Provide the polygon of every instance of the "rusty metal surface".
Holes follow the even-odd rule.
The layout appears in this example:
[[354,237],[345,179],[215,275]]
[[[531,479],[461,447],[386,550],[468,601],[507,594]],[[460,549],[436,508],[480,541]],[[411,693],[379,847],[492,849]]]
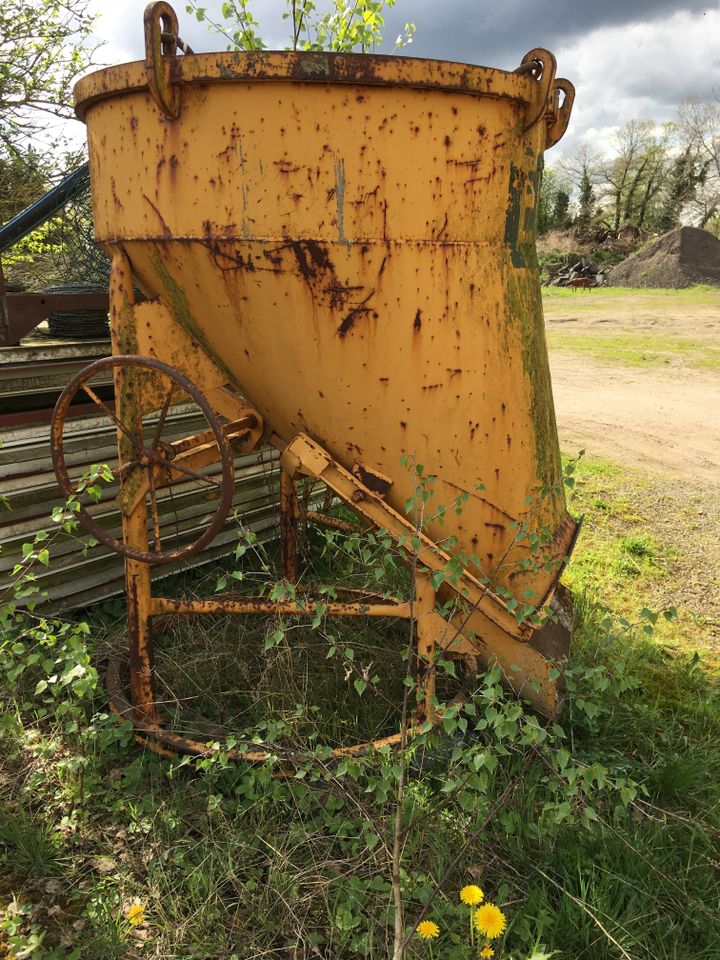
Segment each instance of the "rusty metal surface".
[[[187,73],[177,120],[167,120],[146,91],[127,89],[91,105],[87,113],[97,232],[101,241],[122,245],[146,294],[159,298],[170,317],[156,356],[176,342],[172,327],[209,357],[287,443],[299,431],[307,432],[350,469],[356,462],[392,481],[387,500],[399,511],[413,493],[413,477],[400,467],[401,456],[412,456],[437,478],[434,503],[448,505],[469,494],[453,530],[430,524],[433,538],[457,534],[462,551],[478,558],[478,569],[520,595],[528,588],[543,597],[553,576],[542,569],[509,579],[527,553],[510,526],[528,516],[527,498],[560,482],[560,465],[533,247],[535,209],[548,124],[539,122],[521,134],[543,104],[552,118],[556,102],[534,77],[478,69],[473,96],[408,82],[437,76],[426,62],[373,61],[371,67],[388,85],[370,84],[364,66],[350,83],[350,57],[341,83],[290,81],[304,55],[277,54],[243,59],[218,84],[199,83],[202,57],[176,58],[177,69]],[[565,518],[562,490],[556,490],[537,511],[536,525],[556,530]],[[271,83],[248,78],[269,73],[270,65],[283,80]],[[508,83],[518,97],[495,96]],[[423,155],[423,164],[408,164],[411,155]]]
[[81,294],[13,293],[6,293],[4,306],[5,316],[4,324],[0,324],[0,347],[17,345],[20,340],[54,312],[73,310],[108,310],[108,295],[93,293]]
[[145,36],[145,63],[150,91],[156,103],[168,118],[174,119],[179,111],[179,92],[171,80],[171,64],[177,48],[178,22],[175,12],[168,2],[159,1],[147,5],[144,14]]
[[[517,72],[410,58],[309,53],[177,54],[177,17],[162,1],[146,11],[146,61],[93,73],[76,86],[77,112],[87,122],[96,236],[112,257],[111,320],[114,353],[141,355],[178,368],[218,412],[256,410],[258,442],[269,439],[282,454],[283,573],[295,579],[298,504],[291,484],[295,475],[319,478],[370,522],[388,530],[402,545],[418,540],[420,564],[435,574],[459,558],[464,568],[456,583],[444,583],[438,597],[461,596],[448,620],[438,615],[428,573],[417,582],[417,611],[374,602],[335,603],[335,615],[411,615],[416,619],[421,680],[426,692],[425,716],[432,719],[433,662],[438,651],[500,663],[510,684],[543,711],[554,715],[561,702],[550,656],[563,656],[563,637],[535,645],[531,619],[518,622],[506,597],[547,606],[577,529],[565,506],[534,244],[544,151],[564,133],[572,104],[572,84],[555,78],[555,58],[541,48],[529,51]],[[137,729],[160,749],[203,750],[164,732],[153,692],[152,618],[202,612],[296,614],[316,609],[309,598],[281,604],[245,598],[194,602],[151,597],[147,537],[160,540],[151,500],[130,491],[122,501],[130,620],[131,709]],[[157,396],[139,396],[132,368],[114,367],[118,418],[127,426],[162,404]],[[119,432],[120,464],[138,461],[128,429]],[[542,564],[517,530],[543,531]],[[418,533],[413,508],[419,494],[426,503],[426,531]],[[432,477],[432,498],[412,468],[421,464],[423,477]],[[149,300],[134,304],[133,278]]]
[[554,55],[542,48],[535,48],[527,53],[523,58],[519,67],[515,72],[531,78],[539,89],[538,105],[534,111],[529,111],[525,118],[523,133],[526,134],[546,116],[552,94],[556,71],[556,61]]
[[[51,423],[51,447],[54,467],[60,488],[65,497],[76,495],[78,478],[70,479],[64,452],[64,431],[66,415],[75,397],[84,390],[132,446],[130,457],[118,468],[125,484],[132,473],[147,474],[154,524],[154,550],[150,551],[116,538],[97,522],[84,504],[80,505],[78,516],[85,528],[100,542],[129,558],[152,565],[169,563],[195,555],[208,545],[223,526],[231,505],[234,491],[232,458],[228,439],[216,414],[200,391],[182,374],[168,365],[152,358],[120,355],[96,360],[79,372],[69,383],[58,399]],[[155,469],[185,474],[211,484],[217,489],[218,503],[210,524],[193,543],[176,550],[163,549],[159,535],[155,489],[153,477]],[[146,446],[142,431],[128,418],[124,423],[116,409],[102,402],[88,385],[93,376],[109,371],[116,373],[121,369],[126,373],[130,370],[144,370],[163,375],[171,383],[166,398],[150,447]],[[221,478],[199,474],[182,462],[183,447],[161,445],[161,434],[173,392],[178,387],[196,404],[209,424],[213,438],[215,457],[222,465]],[[184,442],[184,449],[198,446],[196,437],[193,442]]]
[[564,135],[567,129],[569,122],[575,97],[575,87],[568,79],[557,79],[554,84],[555,94],[553,110],[549,118],[546,147],[553,147]]
[[315,511],[306,511],[304,515],[307,522],[315,522],[315,523],[349,533],[360,533],[369,528],[360,524],[334,517]]
[[151,600],[149,612],[151,617],[170,614],[183,615],[212,614],[245,614],[312,615],[319,609],[329,616],[341,616],[396,617],[406,619],[410,617],[410,605],[406,602],[395,600],[386,600],[381,602],[361,601],[346,603],[324,600],[305,599],[281,601],[272,601],[260,598],[232,599],[225,596],[208,600],[180,600],[156,597]]
[[[213,53],[167,58],[171,82],[178,86],[197,83],[282,82],[353,84],[431,89],[533,104],[538,100],[535,80],[530,71],[518,73],[469,64],[429,59],[344,53],[308,52],[235,51],[231,53]],[[150,90],[152,70],[147,68],[154,58],[152,50],[145,61],[123,64],[91,73],[75,86],[76,113],[83,121],[89,107],[101,99],[125,92]]]
[[365,487],[382,497],[386,496],[393,482],[389,477],[384,476],[375,470],[369,469],[361,463],[356,463],[352,469],[352,473],[360,482]]

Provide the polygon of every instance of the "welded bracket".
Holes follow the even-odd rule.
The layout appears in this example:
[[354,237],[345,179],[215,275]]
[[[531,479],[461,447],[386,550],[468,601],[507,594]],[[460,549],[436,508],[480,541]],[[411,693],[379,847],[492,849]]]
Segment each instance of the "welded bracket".
[[[379,527],[387,531],[403,549],[417,558],[417,562],[436,574],[445,570],[452,558],[414,525],[385,502],[382,497],[363,485],[357,478],[338,463],[318,444],[305,434],[298,434],[280,455],[281,466],[292,476],[304,473],[321,480],[355,510]],[[520,640],[526,639],[532,631],[531,627],[519,624],[503,600],[467,571],[463,571],[456,589],[466,601],[509,635]]]
[[[519,623],[503,599],[465,569],[453,588],[463,600],[445,617],[434,611],[423,618],[425,637],[434,631],[435,641],[442,648],[469,658],[477,657],[485,663],[496,663],[502,668],[506,684],[547,716],[559,714],[563,700],[563,690],[558,678],[558,669],[564,657],[551,658],[535,646],[535,639],[540,632],[536,624],[525,621]],[[321,480],[347,504],[375,526],[387,531],[418,567],[436,573],[444,570],[451,558],[411,523],[337,462],[318,444],[305,434],[299,434],[287,445],[275,434],[270,439],[281,451],[281,464],[290,476],[306,474]],[[552,602],[552,593],[547,596],[539,613],[546,615]]]

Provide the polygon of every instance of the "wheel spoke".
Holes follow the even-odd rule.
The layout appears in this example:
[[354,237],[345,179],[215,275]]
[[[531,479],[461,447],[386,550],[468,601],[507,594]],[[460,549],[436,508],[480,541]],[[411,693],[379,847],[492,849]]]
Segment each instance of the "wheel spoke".
[[132,433],[86,383],[82,383],[80,387],[85,391],[95,404],[101,408],[112,421],[120,431],[124,433],[131,442],[135,450],[139,449],[137,437]]
[[136,468],[140,465],[138,459],[134,459],[122,464],[120,464],[111,471],[114,478],[120,478],[120,479],[134,468]]
[[[97,411],[118,431],[119,457],[111,467],[111,483],[120,487],[114,502],[121,512],[141,507],[147,521],[141,547],[130,536],[127,541],[112,536],[93,517],[86,507],[80,507],[81,521],[99,540],[125,556],[142,563],[161,564],[192,554],[205,547],[222,527],[232,502],[232,454],[230,443],[244,426],[254,424],[254,418],[242,417],[226,427],[207,399],[186,375],[158,359],[131,355],[109,357],[92,363],[71,380],[61,394],[53,419],[53,461],[61,488],[77,494],[77,487],[68,474],[63,445],[63,419],[73,401],[77,402],[84,393]],[[181,534],[174,489],[191,496],[190,483],[201,484],[218,491],[205,499],[218,501],[208,528],[192,543],[181,546],[186,537]],[[164,434],[172,430],[170,411],[185,395],[200,409],[209,429],[174,443],[164,443]],[[161,376],[153,396],[159,401],[150,405],[149,415],[143,413],[142,397],[130,389],[141,373]],[[112,371],[117,389],[114,399],[105,399],[105,386],[93,381],[97,376]],[[162,529],[162,524],[173,520],[165,516],[169,507],[175,515],[175,533]],[[222,469],[220,474],[214,465],[219,458]],[[163,492],[165,486],[168,492],[167,500]]]
[[151,451],[153,452],[157,449],[172,398],[173,392],[173,386],[171,381],[169,390],[164,402],[151,444]]
[[155,455],[155,462],[159,465],[164,467],[169,471],[177,471],[193,479],[218,487],[222,487],[222,479],[214,477],[203,475],[186,467],[177,461],[169,461],[159,456]]

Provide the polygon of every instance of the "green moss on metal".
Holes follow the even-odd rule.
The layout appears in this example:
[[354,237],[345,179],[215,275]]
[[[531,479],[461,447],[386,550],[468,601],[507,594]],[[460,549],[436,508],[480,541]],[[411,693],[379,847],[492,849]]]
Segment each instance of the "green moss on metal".
[[[532,249],[528,262],[532,263],[536,255],[535,247],[537,228],[537,220],[544,165],[543,155],[539,154],[534,165],[528,172],[528,181],[527,191],[533,202],[524,209],[524,235]],[[527,151],[533,157],[532,150]]]
[[113,317],[113,324],[117,340],[119,352],[123,354],[131,354],[135,355],[139,353],[137,334],[133,304],[126,301],[120,309],[114,312]]
[[511,167],[504,241],[505,245],[505,330],[503,334],[504,346],[517,340],[509,337],[510,329],[516,330],[522,345],[522,363],[531,391],[530,412],[533,428],[538,480],[543,487],[554,487],[561,478],[561,464],[545,336],[537,259],[535,247],[537,214],[543,166],[543,153],[536,154],[531,148],[526,148],[524,155]]
[[538,207],[543,167],[543,156],[528,148],[520,165],[511,164],[505,227],[504,242],[510,253],[512,264],[519,269],[525,269],[533,263]]
[[523,171],[513,164],[510,173],[510,181],[508,191],[508,205],[506,215],[504,242],[510,253],[511,258],[514,268],[525,268],[525,260],[519,244],[520,229],[522,210],[522,184],[525,176]]
[[[148,482],[146,468],[137,466],[124,473],[121,490],[114,501],[126,516],[130,515],[129,507],[146,491]],[[134,450],[130,444],[123,454],[123,460],[128,461],[133,459]]]
[[506,270],[505,299],[506,321],[516,326],[521,340],[523,368],[531,387],[530,413],[533,427],[538,479],[543,486],[551,487],[557,484],[561,476],[561,463],[544,328],[541,296],[536,256],[533,248],[527,270],[518,271],[508,264]]
[[182,288],[171,274],[159,253],[155,252],[151,258],[151,262],[166,291],[165,301],[175,320],[193,339],[199,343],[207,355],[227,377],[229,382],[237,386],[237,381],[235,377],[216,352],[211,345],[205,333],[191,311],[186,294]]
[[[124,297],[121,305],[118,309],[117,300],[113,297],[112,322],[116,345],[114,352],[127,355],[136,355],[140,353],[138,341],[134,305]],[[139,414],[137,400],[140,378],[138,370],[130,366],[115,370],[115,384],[122,383],[123,387],[117,391],[117,412],[121,422],[131,425],[137,423]],[[125,433],[119,433],[119,442],[121,454],[124,463],[134,459],[135,455],[134,445]],[[131,474],[123,478],[123,491],[128,490],[127,496],[134,497],[138,491],[139,480]]]

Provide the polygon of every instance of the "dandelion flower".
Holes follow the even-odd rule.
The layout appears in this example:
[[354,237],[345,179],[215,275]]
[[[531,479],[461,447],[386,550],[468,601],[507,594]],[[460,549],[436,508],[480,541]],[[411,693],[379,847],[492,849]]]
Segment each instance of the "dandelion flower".
[[498,907],[491,903],[487,903],[477,909],[474,920],[476,928],[480,933],[490,939],[494,939],[502,935],[506,926],[506,917]]
[[469,906],[473,907],[478,905],[484,900],[484,894],[480,887],[476,885],[465,885],[460,892],[460,898],[462,902]]
[[143,923],[145,918],[145,907],[141,904],[134,904],[127,909],[126,914],[127,919],[131,926],[135,927]]
[[491,958],[495,955],[495,951],[488,945],[485,945],[480,952],[480,956],[484,958]]
[[437,938],[440,932],[439,926],[432,921],[426,920],[418,924],[417,929],[417,933],[420,938],[424,940],[429,940]]

